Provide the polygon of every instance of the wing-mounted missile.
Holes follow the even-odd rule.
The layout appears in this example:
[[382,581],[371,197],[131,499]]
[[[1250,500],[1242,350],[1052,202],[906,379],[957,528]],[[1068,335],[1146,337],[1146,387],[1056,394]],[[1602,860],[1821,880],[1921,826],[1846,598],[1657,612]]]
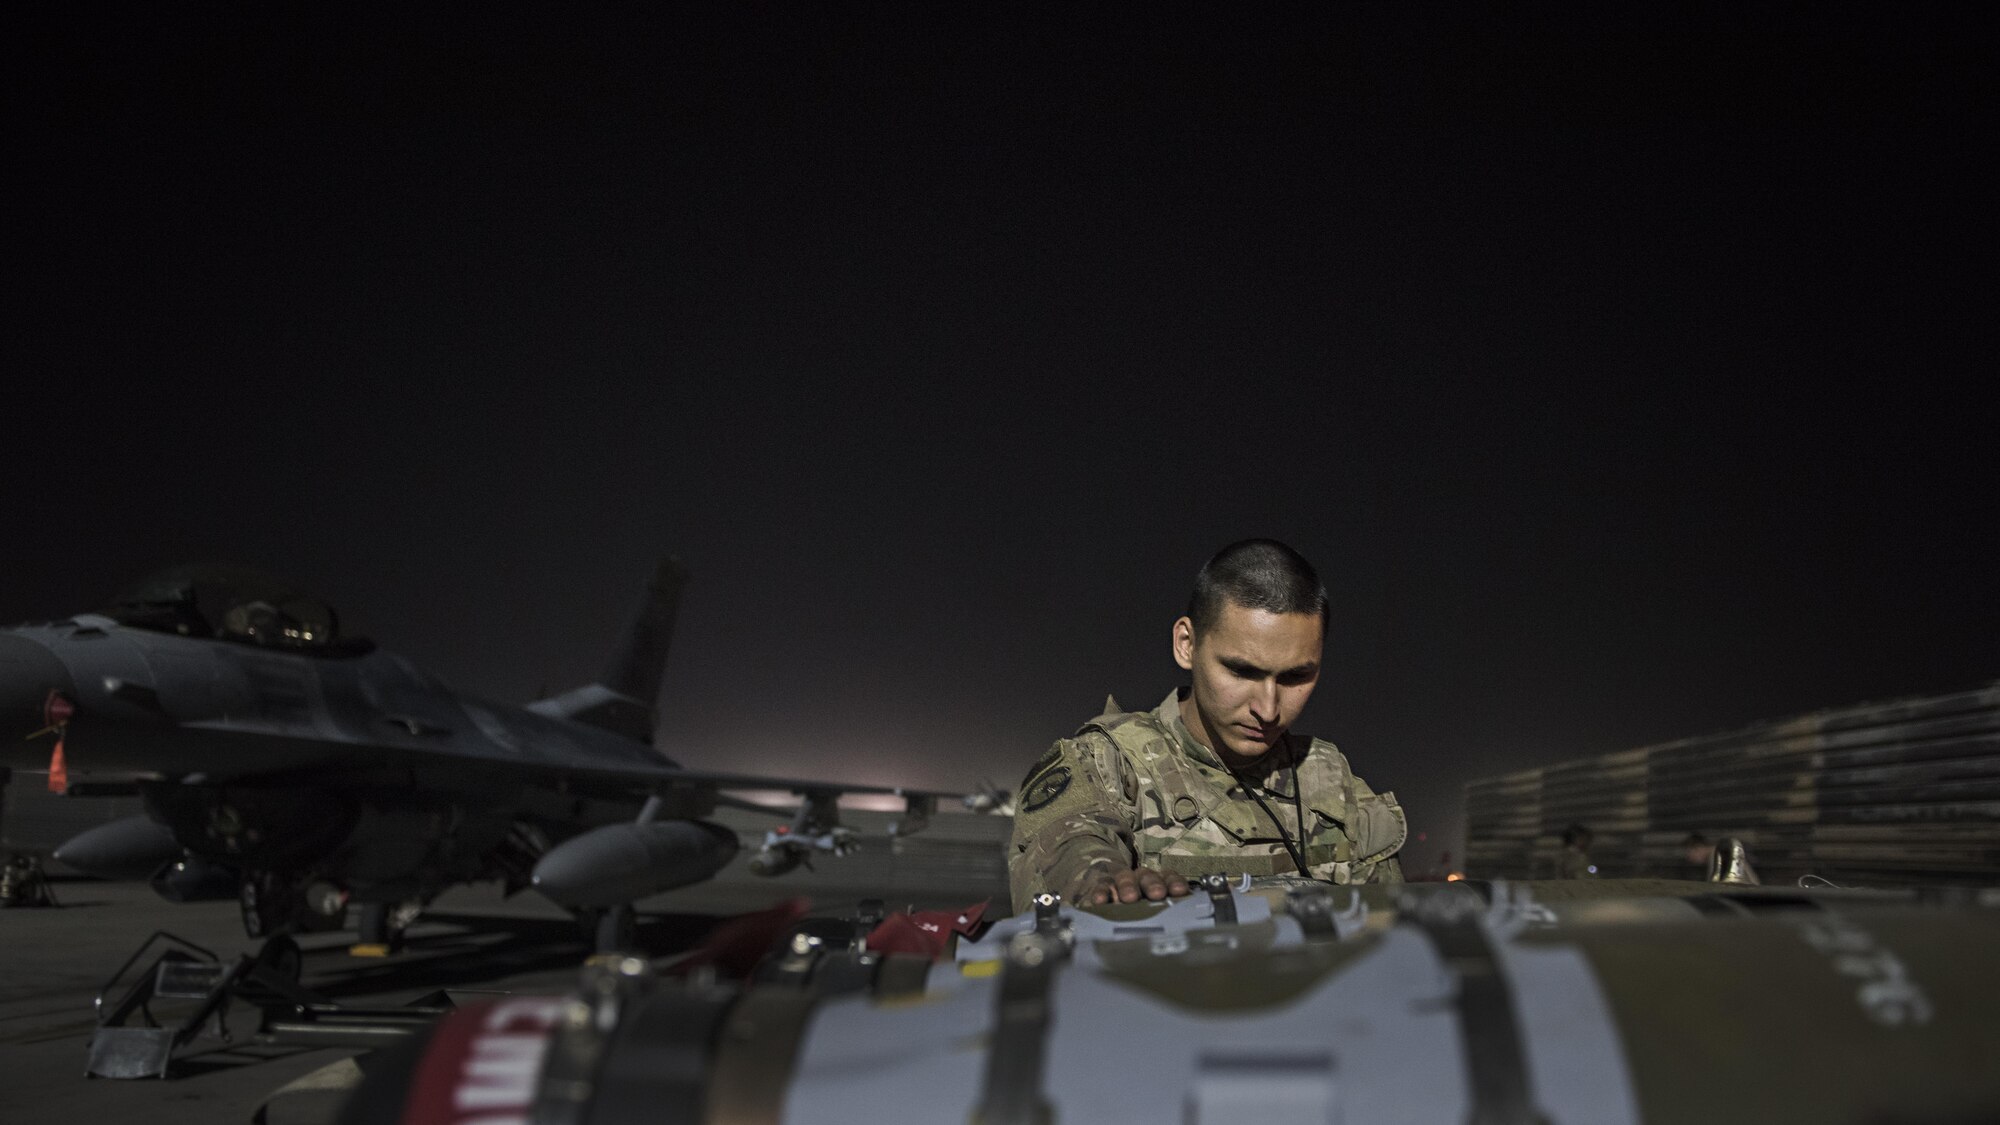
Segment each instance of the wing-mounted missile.
[[587,831],[549,849],[534,866],[530,881],[537,890],[560,905],[575,909],[590,909],[623,905],[644,897],[708,879],[733,859],[740,845],[734,832],[721,826],[697,820],[652,821],[650,814],[658,805],[651,803],[637,822],[608,825]]
[[[753,873],[767,877],[785,874],[803,863],[810,870],[813,853],[828,853],[842,858],[860,846],[855,831],[839,823],[838,797],[841,791],[832,789],[810,789],[798,791],[803,801],[792,822],[767,832],[763,844],[748,866]],[[926,829],[937,809],[938,793],[912,791],[894,790],[905,802],[900,816],[885,827],[893,848],[899,849],[903,840]]]
[[791,823],[768,831],[759,852],[749,861],[749,871],[760,876],[773,877],[787,873],[803,863],[810,869],[812,855],[817,852],[842,857],[859,847],[855,831],[839,823],[838,790],[815,789],[800,792],[801,804]]
[[963,796],[960,800],[967,810],[974,813],[1013,816],[1015,812],[1014,796],[1011,791],[996,786],[988,779],[982,779],[977,791]]
[[237,900],[244,877],[238,869],[187,854],[169,829],[145,816],[134,816],[112,821],[76,835],[52,853],[57,861],[95,877],[120,880],[145,880],[160,897],[175,903]]
[[55,860],[88,875],[112,880],[147,880],[182,855],[182,847],[169,828],[145,816],[130,816],[111,821],[78,834],[59,846],[52,855]]

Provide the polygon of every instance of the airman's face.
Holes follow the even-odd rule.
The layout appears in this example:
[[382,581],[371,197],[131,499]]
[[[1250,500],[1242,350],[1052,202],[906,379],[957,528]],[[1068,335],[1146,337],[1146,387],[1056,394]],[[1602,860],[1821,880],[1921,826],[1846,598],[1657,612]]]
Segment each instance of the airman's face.
[[1190,619],[1182,616],[1173,627],[1173,650],[1177,664],[1192,673],[1192,692],[1182,705],[1182,717],[1196,738],[1212,749],[1243,759],[1256,759],[1280,743],[1316,687],[1323,640],[1323,621],[1318,613],[1277,614],[1226,603],[1217,621],[1197,638]]

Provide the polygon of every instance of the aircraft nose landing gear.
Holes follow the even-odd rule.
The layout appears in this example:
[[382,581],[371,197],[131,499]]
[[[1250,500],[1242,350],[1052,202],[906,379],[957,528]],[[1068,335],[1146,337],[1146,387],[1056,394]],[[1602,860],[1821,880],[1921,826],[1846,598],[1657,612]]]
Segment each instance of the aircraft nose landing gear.
[[345,924],[348,904],[347,891],[321,879],[302,884],[298,879],[267,872],[257,872],[246,877],[240,885],[239,902],[245,934],[253,938],[265,938],[280,934],[324,932],[339,929]]
[[264,938],[288,931],[298,908],[297,893],[289,884],[264,873],[255,873],[244,879],[239,892],[239,903],[245,935],[254,938]]

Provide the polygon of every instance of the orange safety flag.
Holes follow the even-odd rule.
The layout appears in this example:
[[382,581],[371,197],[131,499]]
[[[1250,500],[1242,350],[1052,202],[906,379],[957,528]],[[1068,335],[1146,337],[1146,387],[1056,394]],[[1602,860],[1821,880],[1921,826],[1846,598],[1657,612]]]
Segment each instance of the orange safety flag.
[[59,735],[50,760],[47,783],[49,791],[60,795],[66,794],[68,782],[62,737]]

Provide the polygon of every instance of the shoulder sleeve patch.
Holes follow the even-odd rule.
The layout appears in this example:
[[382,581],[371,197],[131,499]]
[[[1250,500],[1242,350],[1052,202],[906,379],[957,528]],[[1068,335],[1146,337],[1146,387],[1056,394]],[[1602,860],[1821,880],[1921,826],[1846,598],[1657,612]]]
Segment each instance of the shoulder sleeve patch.
[[1072,781],[1072,773],[1069,767],[1058,765],[1052,768],[1039,771],[1022,787],[1020,810],[1025,813],[1035,812],[1051,804],[1067,791]]
[[1031,787],[1041,774],[1061,759],[1064,749],[1060,742],[1049,748],[1030,768],[1024,775],[1020,788],[1024,792]]

